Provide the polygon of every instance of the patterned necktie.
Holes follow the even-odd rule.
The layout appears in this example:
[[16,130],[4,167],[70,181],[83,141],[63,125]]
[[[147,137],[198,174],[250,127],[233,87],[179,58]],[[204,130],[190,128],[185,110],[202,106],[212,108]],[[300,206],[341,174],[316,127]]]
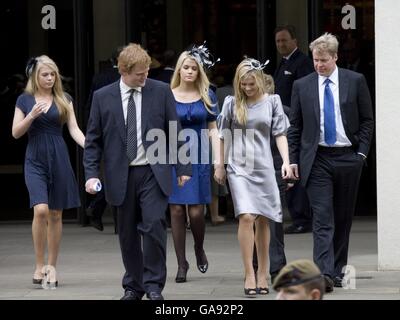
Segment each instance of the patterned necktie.
[[324,95],[324,134],[325,142],[329,145],[334,145],[336,141],[336,128],[335,117],[334,100],[332,92],[329,85],[331,81],[327,78],[324,82],[325,86]]
[[130,89],[130,96],[128,101],[127,116],[127,122],[126,126],[127,134],[127,156],[130,163],[136,158],[137,154],[137,134],[136,111],[136,107],[134,99],[135,89]]

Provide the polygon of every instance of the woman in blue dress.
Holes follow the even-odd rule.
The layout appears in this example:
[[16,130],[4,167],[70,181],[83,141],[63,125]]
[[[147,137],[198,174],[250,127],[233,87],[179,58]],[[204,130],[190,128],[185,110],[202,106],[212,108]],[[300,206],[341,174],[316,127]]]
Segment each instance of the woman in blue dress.
[[211,64],[208,59],[208,49],[203,46],[195,47],[190,51],[184,51],[179,58],[171,82],[171,86],[176,102],[177,113],[187,138],[187,143],[190,155],[188,156],[192,164],[192,177],[183,187],[179,187],[176,182],[174,169],[173,186],[173,191],[169,199],[171,218],[171,226],[178,266],[178,270],[175,281],[179,283],[186,281],[186,275],[189,268],[185,252],[186,228],[186,207],[187,205],[190,225],[194,240],[194,248],[197,266],[200,272],[205,273],[208,268],[208,261],[203,246],[205,231],[204,205],[211,202],[210,170],[209,157],[209,138],[211,137],[214,151],[218,150],[219,141],[216,124],[217,108],[217,100],[210,88],[210,84],[204,69],[204,64]]
[[[13,121],[12,132],[13,137],[17,139],[28,133],[28,141],[24,164],[25,182],[30,196],[30,207],[33,207],[34,213],[32,228],[36,265],[33,277],[33,284],[41,284],[46,277],[46,285],[55,288],[58,284],[55,271],[62,231],[62,210],[80,206],[79,192],[75,176],[70,163],[68,149],[63,139],[62,132],[63,125],[67,124],[70,136],[83,148],[85,138],[77,124],[71,99],[63,90],[58,68],[52,59],[43,55],[30,60],[26,69],[28,80],[25,92],[18,97]],[[45,264],[46,239],[47,240],[48,258]]]

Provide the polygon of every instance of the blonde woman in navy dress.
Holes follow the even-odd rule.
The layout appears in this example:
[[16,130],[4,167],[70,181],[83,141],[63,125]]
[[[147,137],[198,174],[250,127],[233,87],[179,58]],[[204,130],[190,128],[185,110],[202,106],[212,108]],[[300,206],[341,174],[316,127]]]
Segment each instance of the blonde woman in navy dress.
[[[79,192],[75,176],[71,166],[68,150],[62,135],[62,128],[66,123],[70,134],[77,144],[83,147],[85,138],[77,124],[71,99],[63,90],[58,68],[52,59],[44,55],[31,59],[26,68],[28,82],[24,93],[18,97],[13,121],[12,132],[13,137],[17,139],[28,133],[28,143],[26,151],[24,168],[25,174],[25,181],[30,197],[30,207],[33,207],[34,213],[32,228],[36,265],[33,277],[33,284],[42,284],[46,272],[47,285],[55,289],[58,283],[55,271],[62,231],[62,210],[80,206]],[[45,259],[46,240],[48,252],[47,263]],[[48,267],[45,271],[44,266]]]
[[183,129],[192,129],[198,144],[198,149],[190,148],[190,155],[192,162],[192,178],[183,187],[179,187],[174,179],[173,192],[169,199],[171,218],[171,226],[178,266],[177,274],[175,279],[177,283],[185,282],[189,264],[186,258],[185,248],[186,236],[186,206],[188,206],[188,213],[190,225],[194,240],[194,250],[196,257],[197,269],[204,274],[208,268],[208,261],[203,247],[205,231],[204,205],[211,202],[210,163],[202,163],[201,158],[209,160],[209,145],[204,143],[204,139],[208,140],[209,136],[202,136],[201,130],[209,129],[214,151],[219,149],[219,141],[216,123],[217,111],[217,98],[210,89],[210,83],[203,68],[213,64],[209,59],[208,49],[204,45],[198,47],[194,46],[191,51],[184,51],[179,58],[171,82],[171,86],[176,102],[177,113]]
[[[276,143],[283,161],[282,170],[282,179],[291,179],[292,173],[289,165],[288,148],[286,132],[290,123],[284,113],[279,95],[268,95],[263,70],[265,65],[254,59],[246,58],[238,65],[234,79],[234,88],[235,96],[226,96],[222,110],[218,118],[218,127],[220,131],[221,145],[221,158],[226,143],[226,132],[233,137],[232,143],[234,152],[229,158],[224,158],[227,165],[227,175],[235,210],[235,216],[239,219],[238,238],[241,250],[245,274],[244,291],[246,295],[268,294],[267,270],[269,251],[269,220],[282,222],[282,211],[271,151],[270,142],[271,133],[276,139]],[[256,276],[252,265],[254,244],[256,244],[256,249],[258,260],[258,268]],[[235,129],[235,134],[239,132],[254,133],[254,139],[250,139],[244,135],[232,135]],[[217,181],[225,178],[220,170],[216,174]],[[247,163],[242,160],[249,160],[251,155],[254,163]],[[247,155],[241,157],[245,149]]]

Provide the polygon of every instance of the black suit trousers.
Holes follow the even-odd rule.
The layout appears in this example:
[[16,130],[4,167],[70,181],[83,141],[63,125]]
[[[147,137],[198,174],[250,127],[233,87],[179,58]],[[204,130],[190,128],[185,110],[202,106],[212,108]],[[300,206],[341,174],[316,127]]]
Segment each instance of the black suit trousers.
[[[269,247],[270,269],[270,276],[276,276],[279,272],[286,264],[286,258],[284,248],[284,239],[283,222],[280,223],[270,220],[270,243]],[[286,192],[287,184],[281,177],[281,169],[275,170],[278,187],[279,189],[282,208],[287,207],[285,196]]]
[[150,167],[151,166],[132,166],[129,170],[128,184],[125,199],[122,205],[117,207],[118,217],[118,231],[120,244],[125,271],[122,283],[124,289],[134,290],[137,294],[142,295],[146,292],[157,292],[161,293],[164,287],[166,279],[166,247],[167,237],[165,212],[168,204],[168,198],[161,190]]
[[288,208],[289,213],[291,217],[293,225],[300,226],[307,226],[305,227],[311,226],[312,215],[310,210],[308,198],[305,190],[303,186],[299,183],[295,183],[293,187],[286,191],[286,200]]
[[313,214],[313,232],[314,248],[313,252],[314,260],[323,274],[333,277],[339,276],[343,273],[343,269],[347,264],[350,231],[356,203],[358,187],[363,164],[363,160],[362,156],[357,154],[350,148],[324,148],[319,147],[314,161],[306,188]]

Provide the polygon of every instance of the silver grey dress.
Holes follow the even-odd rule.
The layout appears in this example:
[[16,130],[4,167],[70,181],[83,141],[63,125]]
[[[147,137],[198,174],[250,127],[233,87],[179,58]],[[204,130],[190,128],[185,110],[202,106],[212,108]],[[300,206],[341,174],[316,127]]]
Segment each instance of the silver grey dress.
[[258,103],[248,106],[247,123],[244,127],[236,121],[234,107],[235,99],[232,95],[225,98],[222,111],[217,120],[220,138],[224,140],[226,150],[229,154],[226,160],[227,166],[227,176],[232,196],[236,216],[246,213],[261,215],[277,222],[282,222],[282,214],[280,198],[270,146],[270,136],[286,135],[289,124],[288,119],[284,113],[280,97],[276,95],[264,96]]

